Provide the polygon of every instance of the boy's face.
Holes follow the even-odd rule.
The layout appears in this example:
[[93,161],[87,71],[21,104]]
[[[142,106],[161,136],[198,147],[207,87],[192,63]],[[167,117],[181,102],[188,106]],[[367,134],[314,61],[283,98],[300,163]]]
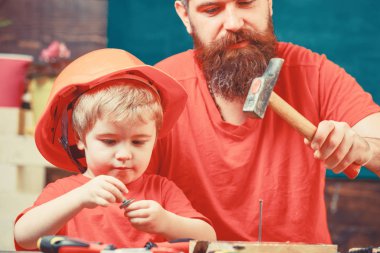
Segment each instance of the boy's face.
[[78,142],[78,148],[85,151],[87,166],[87,170],[84,174],[90,177],[94,177],[100,175],[109,175],[117,178],[127,184],[139,178],[144,172],[149,164],[156,137],[156,127],[154,119],[146,122],[134,122],[132,126],[130,122],[124,122],[116,123],[101,119],[98,119],[93,128],[87,134],[85,138],[85,143],[81,141]]

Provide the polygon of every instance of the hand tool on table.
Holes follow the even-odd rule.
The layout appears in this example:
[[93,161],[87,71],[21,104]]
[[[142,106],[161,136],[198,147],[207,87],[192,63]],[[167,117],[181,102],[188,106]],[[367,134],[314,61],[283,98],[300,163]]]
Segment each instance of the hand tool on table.
[[147,242],[144,248],[117,248],[111,244],[106,244],[98,242],[88,242],[78,239],[65,236],[53,235],[43,236],[38,240],[37,245],[40,250],[45,253],[189,253],[189,239],[185,238],[166,242]]
[[[274,86],[276,83],[283,64],[284,60],[280,58],[272,58],[269,63],[263,75],[253,80],[243,107],[243,112],[249,113],[253,113],[256,117],[263,118],[268,104],[276,114],[277,114],[300,133],[309,140],[311,141],[317,129],[318,128],[273,91]],[[360,171],[361,165],[356,164],[352,164],[342,172],[349,178],[353,179],[357,177]]]
[[44,253],[98,253],[104,250],[113,250],[117,249],[112,245],[110,244],[96,243],[91,243],[80,240],[79,239],[71,238],[64,236],[60,236],[52,235],[50,236],[44,236],[39,239],[37,243],[37,247]]
[[349,249],[348,253],[379,253],[380,251],[380,247],[368,247],[366,248],[353,248]]

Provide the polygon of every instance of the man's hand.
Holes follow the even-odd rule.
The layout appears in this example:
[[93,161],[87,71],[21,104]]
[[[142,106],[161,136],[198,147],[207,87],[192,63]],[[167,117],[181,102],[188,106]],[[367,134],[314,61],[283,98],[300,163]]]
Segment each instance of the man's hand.
[[151,200],[142,200],[138,201],[133,201],[125,210],[124,214],[129,220],[133,227],[139,230],[150,233],[154,233],[159,234],[165,232],[165,226],[167,219],[167,212],[160,204],[155,201]]
[[339,173],[345,170],[350,164],[364,165],[372,158],[373,152],[369,143],[362,137],[357,134],[347,123],[326,120],[319,123],[316,133],[311,141],[305,140],[305,144],[309,145],[314,151],[314,157],[323,161],[326,167],[330,169],[335,173]]
[[122,202],[123,198],[123,194],[127,193],[128,191],[125,185],[121,181],[114,177],[105,175],[101,175],[92,179],[88,182],[82,186],[75,189],[76,193],[82,204],[83,208],[94,208],[97,206],[107,206],[111,203]]

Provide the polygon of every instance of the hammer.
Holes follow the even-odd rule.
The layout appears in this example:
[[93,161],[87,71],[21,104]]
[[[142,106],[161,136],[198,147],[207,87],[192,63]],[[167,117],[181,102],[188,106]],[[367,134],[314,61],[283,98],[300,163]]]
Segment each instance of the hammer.
[[[249,113],[253,113],[256,117],[263,118],[268,104],[271,106],[272,110],[301,134],[310,141],[311,141],[317,129],[317,127],[291,106],[274,92],[273,89],[277,81],[284,60],[280,58],[272,58],[269,63],[263,75],[253,79],[243,107],[243,112]],[[360,171],[361,166],[357,164],[351,164],[348,168],[343,171],[348,178],[353,179],[357,177]]]

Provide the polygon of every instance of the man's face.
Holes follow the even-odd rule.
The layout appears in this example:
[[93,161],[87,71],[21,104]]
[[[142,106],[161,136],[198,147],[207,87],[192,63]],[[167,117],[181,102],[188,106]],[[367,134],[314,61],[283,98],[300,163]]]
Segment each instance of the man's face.
[[[188,32],[193,36],[197,57],[202,68],[208,83],[211,87],[216,95],[219,95],[230,101],[239,100],[244,100],[250,85],[251,80],[255,77],[261,75],[264,71],[270,58],[275,54],[276,39],[274,34],[271,16],[272,12],[271,0],[190,0],[186,15],[181,15]],[[177,13],[181,16],[177,6]]]
[[262,33],[268,30],[268,21],[271,17],[272,13],[272,9],[271,0],[189,0],[187,12],[189,22],[185,24],[188,32],[193,35],[195,32],[203,44],[207,45],[217,40],[222,38],[229,32],[236,32],[242,29],[248,29],[258,33]]

